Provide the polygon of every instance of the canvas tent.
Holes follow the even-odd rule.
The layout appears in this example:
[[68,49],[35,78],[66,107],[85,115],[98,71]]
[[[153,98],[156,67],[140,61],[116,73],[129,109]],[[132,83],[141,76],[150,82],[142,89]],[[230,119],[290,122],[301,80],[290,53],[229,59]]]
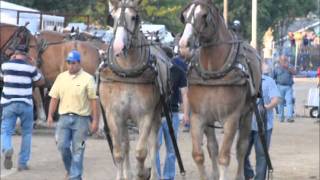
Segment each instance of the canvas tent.
[[[64,21],[64,17],[43,14],[38,10],[26,7],[16,4],[0,0],[0,22],[10,24],[22,26],[26,24],[27,22],[29,23],[27,27],[33,34],[41,29],[42,30],[53,30],[55,26],[58,30],[63,28]],[[42,19],[42,22],[39,21]]]

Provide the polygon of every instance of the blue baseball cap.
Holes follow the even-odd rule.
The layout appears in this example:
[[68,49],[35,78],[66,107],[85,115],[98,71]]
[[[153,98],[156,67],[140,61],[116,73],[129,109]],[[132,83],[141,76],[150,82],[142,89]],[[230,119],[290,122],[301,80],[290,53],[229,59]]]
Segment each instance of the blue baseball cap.
[[75,50],[71,50],[73,51],[69,52],[68,57],[67,55],[66,61],[73,62],[80,62],[81,56],[79,52],[80,51]]

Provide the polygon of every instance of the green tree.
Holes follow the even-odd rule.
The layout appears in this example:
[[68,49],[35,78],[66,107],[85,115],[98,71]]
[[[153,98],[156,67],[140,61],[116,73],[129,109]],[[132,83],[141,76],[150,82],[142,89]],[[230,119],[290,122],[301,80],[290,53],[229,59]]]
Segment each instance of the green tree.
[[[316,10],[317,6],[316,1],[312,0],[258,0],[258,40],[261,40],[265,31],[270,27],[275,28],[275,32],[279,32],[279,27],[285,27],[296,17],[306,16],[308,12]],[[108,13],[108,0],[44,0],[9,0],[7,1],[19,4],[38,9],[45,12],[69,14],[85,14],[90,15],[91,22],[105,26],[106,24]],[[191,0],[143,0],[141,9],[142,19],[145,21],[158,24],[165,24],[170,31],[177,32],[183,32],[183,26],[179,19],[180,13],[182,9]],[[231,22],[236,19],[241,20],[243,35],[245,39],[251,39],[251,0],[229,0],[229,11],[228,18]],[[223,0],[215,0],[215,5],[223,12]],[[275,34],[276,37],[281,35]]]

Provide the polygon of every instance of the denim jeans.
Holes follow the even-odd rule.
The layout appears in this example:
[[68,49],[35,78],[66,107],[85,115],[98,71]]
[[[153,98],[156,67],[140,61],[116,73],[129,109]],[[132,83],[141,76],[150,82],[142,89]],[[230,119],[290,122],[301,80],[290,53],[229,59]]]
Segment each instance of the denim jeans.
[[19,162],[19,166],[26,166],[30,158],[31,150],[32,133],[33,127],[33,107],[30,105],[26,103],[22,102],[13,102],[3,107],[2,117],[1,138],[1,148],[2,152],[5,152],[9,150],[13,149],[12,144],[12,136],[15,129],[17,118],[20,118],[21,124],[21,129],[22,139],[21,143],[18,164]]
[[81,116],[73,115],[61,115],[57,126],[56,133],[56,138],[58,149],[61,153],[63,162],[66,170],[69,175],[69,180],[82,180],[83,163],[83,159],[85,146],[85,141],[87,137],[89,130],[90,118]]
[[[245,157],[244,173],[246,178],[246,179],[254,177],[254,179],[255,180],[265,180],[266,178],[267,165],[266,161],[265,156],[259,135],[258,131],[251,131],[251,133],[249,139],[249,144],[247,153]],[[255,147],[256,159],[256,175],[254,176],[254,172],[250,163],[249,158],[253,145]],[[272,129],[270,129],[265,132],[267,146],[269,150],[269,147],[271,139]]]
[[[163,136],[165,141],[166,147],[166,155],[163,172],[163,176],[162,177],[167,180],[174,180],[175,176],[175,164],[176,158],[172,141],[170,137],[169,128],[168,129],[166,118],[162,118],[162,122],[161,126],[159,130],[158,138],[159,146],[156,157],[157,169],[158,174],[161,176],[160,154],[159,151],[162,144],[162,134]],[[172,123],[174,131],[175,137],[177,138],[178,133],[180,124],[179,113],[174,112],[173,114],[172,112]]]
[[[286,119],[292,119],[293,117],[293,91],[292,86],[288,86],[278,85],[278,87],[282,100],[278,107],[281,122],[282,121],[284,121],[286,117]],[[285,104],[286,102],[287,111],[286,116],[285,118],[284,111],[284,102]],[[284,101],[285,99],[285,102]]]

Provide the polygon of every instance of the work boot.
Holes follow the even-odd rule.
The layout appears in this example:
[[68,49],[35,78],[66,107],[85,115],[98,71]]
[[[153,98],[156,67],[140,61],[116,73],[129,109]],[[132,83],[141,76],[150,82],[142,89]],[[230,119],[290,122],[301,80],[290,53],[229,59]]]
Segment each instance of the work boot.
[[5,161],[4,159],[4,165],[5,169],[11,169],[13,165],[12,159],[13,153],[13,149],[11,149],[4,152]]
[[31,169],[26,165],[18,165],[18,171],[23,171]]

